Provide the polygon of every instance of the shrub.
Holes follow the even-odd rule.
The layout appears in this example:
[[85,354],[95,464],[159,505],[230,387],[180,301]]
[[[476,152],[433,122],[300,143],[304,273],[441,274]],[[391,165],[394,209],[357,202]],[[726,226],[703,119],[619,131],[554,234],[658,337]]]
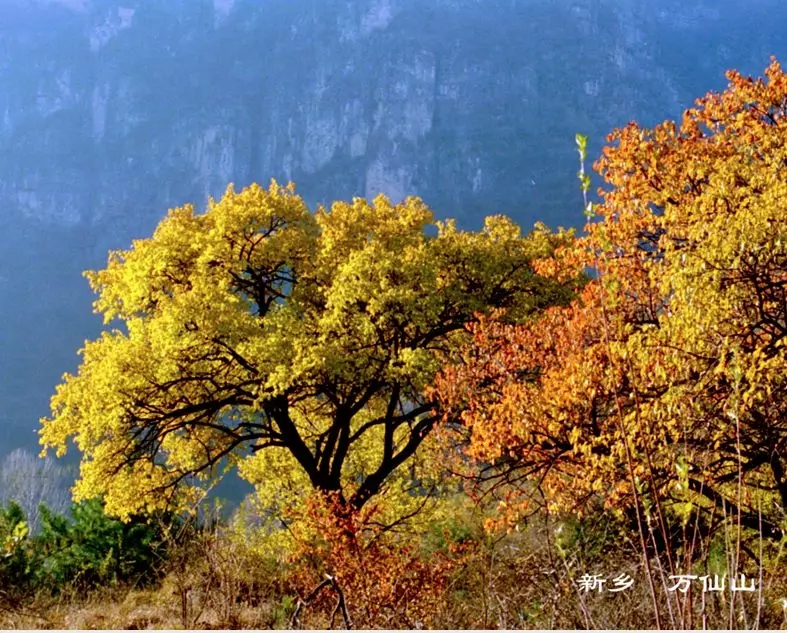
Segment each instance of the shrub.
[[98,498],[72,505],[72,520],[52,512],[43,505],[41,509],[41,534],[35,538],[41,561],[37,571],[39,585],[58,592],[68,586],[81,591],[94,587],[128,583],[145,584],[157,579],[159,564],[164,554],[164,540],[160,529],[148,521],[137,519],[125,523],[105,515],[103,504]]

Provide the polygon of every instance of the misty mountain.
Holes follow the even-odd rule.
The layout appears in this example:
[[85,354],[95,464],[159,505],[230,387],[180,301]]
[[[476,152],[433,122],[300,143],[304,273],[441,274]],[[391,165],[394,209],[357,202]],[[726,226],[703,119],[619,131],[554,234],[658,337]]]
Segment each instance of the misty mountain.
[[725,1],[537,0],[0,0],[0,405],[0,454],[35,445],[37,422],[63,372],[75,370],[80,344],[98,333],[100,324],[90,313],[91,295],[80,271],[104,265],[108,249],[126,248],[132,239],[147,236],[170,207],[221,195],[228,184],[293,180],[311,205],[383,192],[397,200],[409,194],[421,195],[440,217],[458,217],[467,228],[477,228],[485,214],[506,213],[528,228],[539,218],[552,226],[582,224],[574,133],[588,133],[594,155],[610,130],[633,119],[647,125],[678,115],[702,93],[725,86],[728,67],[759,75],[773,54],[784,59],[787,4],[773,0]]

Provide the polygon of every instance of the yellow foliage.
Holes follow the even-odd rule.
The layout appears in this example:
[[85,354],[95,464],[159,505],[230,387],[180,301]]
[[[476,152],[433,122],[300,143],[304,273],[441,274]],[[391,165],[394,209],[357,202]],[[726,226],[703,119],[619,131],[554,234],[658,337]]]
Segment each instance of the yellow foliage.
[[278,518],[305,500],[309,488],[334,493],[357,511],[373,497],[387,499],[381,521],[411,512],[438,483],[442,463],[428,439],[441,414],[422,392],[467,334],[464,327],[480,314],[503,308],[509,321],[522,321],[541,307],[566,300],[569,290],[534,273],[532,262],[571,242],[569,233],[552,234],[542,227],[528,238],[508,218],[490,217],[481,233],[459,231],[453,222],[435,222],[430,210],[416,197],[395,205],[386,198],[340,202],[312,213],[291,186],[281,187],[274,182],[267,190],[255,185],[236,193],[231,187],[201,215],[189,205],[170,211],[150,239],[137,240],[130,250],[111,253],[105,270],[85,273],[98,296],[94,307],[114,328],[85,346],[77,375],[66,375],[52,400],[52,416],[42,420],[41,443],[63,454],[72,439],[82,453],[81,477],[76,486],[77,497],[105,496],[108,511],[122,516],[166,506],[176,507],[197,496],[201,478],[213,479],[232,466],[257,487],[261,511]]

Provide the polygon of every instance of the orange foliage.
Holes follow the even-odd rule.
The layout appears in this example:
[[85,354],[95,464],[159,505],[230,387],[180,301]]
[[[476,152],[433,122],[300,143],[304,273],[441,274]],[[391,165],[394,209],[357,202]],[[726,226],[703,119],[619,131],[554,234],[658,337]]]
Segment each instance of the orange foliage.
[[747,526],[759,530],[758,510],[762,509],[762,532],[778,540],[784,532],[787,501],[787,359],[784,346],[787,326],[787,79],[775,59],[761,80],[728,73],[729,87],[721,94],[710,93],[685,112],[680,126],[669,120],[650,130],[633,123],[612,133],[595,167],[607,184],[584,236],[538,269],[564,277],[590,269],[593,277],[568,307],[552,307],[523,326],[509,326],[488,318],[472,328],[474,339],[461,362],[443,369],[431,394],[450,415],[461,414],[468,440],[466,450],[488,480],[508,483],[507,518],[515,519],[534,492],[553,507],[580,509],[591,496],[603,498],[609,506],[632,503],[634,492],[707,508],[722,502]]
[[[336,496],[316,494],[310,497],[305,512],[292,527],[298,531],[300,547],[291,558],[292,581],[303,603],[304,618],[315,612],[330,617],[330,625],[342,621],[340,599],[345,603],[351,626],[358,628],[424,628],[436,613],[450,573],[461,560],[459,549],[447,554],[433,553],[427,557],[412,545],[406,534],[401,534],[375,522],[378,513],[372,504],[359,511],[341,502]],[[314,589],[322,584],[325,588],[314,595]]]

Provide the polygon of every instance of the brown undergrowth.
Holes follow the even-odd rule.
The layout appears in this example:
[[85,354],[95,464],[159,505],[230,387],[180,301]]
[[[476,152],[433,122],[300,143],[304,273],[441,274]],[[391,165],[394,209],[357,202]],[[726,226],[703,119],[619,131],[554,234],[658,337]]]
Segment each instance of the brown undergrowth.
[[[196,530],[170,554],[163,580],[153,588],[118,587],[82,593],[64,591],[58,596],[40,594],[0,608],[0,626],[5,628],[70,629],[146,629],[345,628],[520,628],[524,629],[655,628],[653,605],[635,531],[627,518],[600,510],[579,520],[536,513],[509,532],[490,534],[484,530],[484,512],[463,505],[419,535],[358,533],[358,526],[327,518],[320,528],[326,539],[307,556],[273,561],[222,529]],[[663,628],[728,628],[731,619],[735,628],[787,628],[783,602],[787,594],[783,546],[767,549],[745,569],[757,586],[756,593],[702,592],[702,581],[694,581],[689,592],[671,591],[666,547],[654,542],[650,560]],[[687,574],[726,574],[727,551],[723,532],[702,546]],[[589,576],[604,580],[602,585],[588,588]]]

